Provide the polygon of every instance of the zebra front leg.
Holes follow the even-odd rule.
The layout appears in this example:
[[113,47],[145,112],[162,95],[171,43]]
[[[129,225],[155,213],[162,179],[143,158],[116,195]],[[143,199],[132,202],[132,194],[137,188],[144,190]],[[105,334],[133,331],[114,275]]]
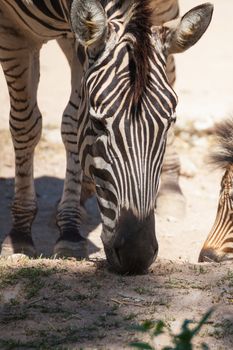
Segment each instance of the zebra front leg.
[[37,100],[36,96],[39,78],[39,47],[29,47],[27,40],[15,33],[15,39],[10,32],[6,41],[1,42],[0,55],[2,65],[7,83],[10,97],[10,127],[15,153],[15,194],[12,206],[13,227],[2,243],[1,252],[1,256],[8,256],[17,253],[23,253],[29,256],[35,256],[36,252],[31,235],[31,227],[37,211],[37,206],[33,175],[33,166],[34,150],[39,140],[41,133],[42,122],[40,112],[37,106]]
[[54,248],[54,252],[57,256],[66,257],[74,257],[79,259],[88,257],[87,248],[87,241],[80,233],[80,226],[82,217],[82,213],[80,203],[82,176],[82,172],[78,157],[77,138],[77,116],[80,98],[79,97],[79,91],[82,75],[82,66],[77,57],[75,46],[75,39],[60,39],[58,42],[66,56],[71,68],[71,78],[72,88],[70,100],[64,112],[62,122],[62,137],[66,150],[67,163],[66,172],[62,198],[58,206],[57,217],[57,222],[60,232],[60,236]]
[[54,252],[58,257],[74,257],[78,259],[85,258],[87,257],[87,243],[85,238],[80,233],[80,228],[82,217],[82,212],[80,206],[81,185],[82,175],[82,171],[78,159],[77,153],[69,151],[67,151],[67,167],[62,198],[58,206],[57,217],[57,222],[60,232],[60,236],[55,245]]

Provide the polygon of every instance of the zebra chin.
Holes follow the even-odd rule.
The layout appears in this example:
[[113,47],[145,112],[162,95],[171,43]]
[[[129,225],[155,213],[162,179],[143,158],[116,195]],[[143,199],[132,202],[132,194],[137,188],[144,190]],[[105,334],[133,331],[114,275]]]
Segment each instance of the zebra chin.
[[104,229],[102,235],[106,257],[111,269],[121,274],[141,274],[146,273],[151,264],[153,263],[157,256],[158,252],[158,245],[155,233],[155,217],[153,212],[145,218],[141,220],[136,217],[131,210],[122,210],[121,214],[114,233],[110,240],[105,238]]

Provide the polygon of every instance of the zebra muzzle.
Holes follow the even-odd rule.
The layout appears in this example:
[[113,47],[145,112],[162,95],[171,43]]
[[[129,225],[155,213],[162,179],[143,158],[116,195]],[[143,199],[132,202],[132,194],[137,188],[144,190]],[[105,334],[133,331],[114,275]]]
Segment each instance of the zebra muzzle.
[[117,272],[125,274],[138,274],[145,273],[149,267],[157,257],[158,249],[158,245],[155,233],[155,223],[154,212],[144,219],[140,220],[130,211],[124,210],[121,215],[116,228],[115,235],[111,242],[104,245],[106,256],[111,268]]

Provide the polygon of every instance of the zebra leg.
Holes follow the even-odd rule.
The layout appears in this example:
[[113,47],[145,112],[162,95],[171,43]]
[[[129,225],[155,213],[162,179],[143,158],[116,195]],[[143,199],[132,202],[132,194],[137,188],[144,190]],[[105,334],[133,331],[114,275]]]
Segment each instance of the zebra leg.
[[[185,213],[185,199],[179,184],[180,168],[180,161],[175,145],[175,132],[174,134],[175,125],[172,125],[168,132],[167,141],[167,145],[162,169],[160,190],[159,191],[156,204],[156,211],[159,216],[163,217],[167,216],[182,217]],[[175,72],[175,62],[173,56],[169,56],[167,63],[167,74],[170,84],[174,85],[176,77]]]
[[29,45],[29,40],[20,35],[18,31],[13,29],[10,23],[5,23],[4,27],[0,25],[0,59],[7,83],[10,97],[10,127],[15,153],[15,193],[12,208],[13,227],[2,243],[1,255],[6,256],[16,253],[23,253],[29,256],[35,256],[36,253],[31,235],[31,226],[37,211],[37,207],[33,176],[33,164],[34,150],[40,138],[41,133],[42,121],[41,115],[37,105],[37,90],[39,78],[39,55],[40,47],[34,44]]
[[87,240],[80,234],[81,214],[80,200],[82,177],[82,172],[78,157],[77,140],[77,115],[80,98],[79,95],[79,91],[82,75],[82,66],[77,57],[77,53],[75,39],[58,39],[58,43],[65,54],[70,65],[71,71],[71,78],[72,88],[70,100],[63,114],[62,125],[62,137],[66,150],[67,162],[66,173],[62,197],[58,206],[57,217],[57,222],[60,232],[60,236],[55,245],[54,252],[57,256],[65,257],[87,258]]

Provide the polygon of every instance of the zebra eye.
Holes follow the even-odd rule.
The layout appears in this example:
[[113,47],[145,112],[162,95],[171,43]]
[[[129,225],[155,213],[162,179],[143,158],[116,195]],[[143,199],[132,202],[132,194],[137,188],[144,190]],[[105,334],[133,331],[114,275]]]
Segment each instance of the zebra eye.
[[98,130],[101,131],[107,132],[106,131],[106,126],[105,121],[99,118],[96,118],[91,116],[90,119],[93,127]]

